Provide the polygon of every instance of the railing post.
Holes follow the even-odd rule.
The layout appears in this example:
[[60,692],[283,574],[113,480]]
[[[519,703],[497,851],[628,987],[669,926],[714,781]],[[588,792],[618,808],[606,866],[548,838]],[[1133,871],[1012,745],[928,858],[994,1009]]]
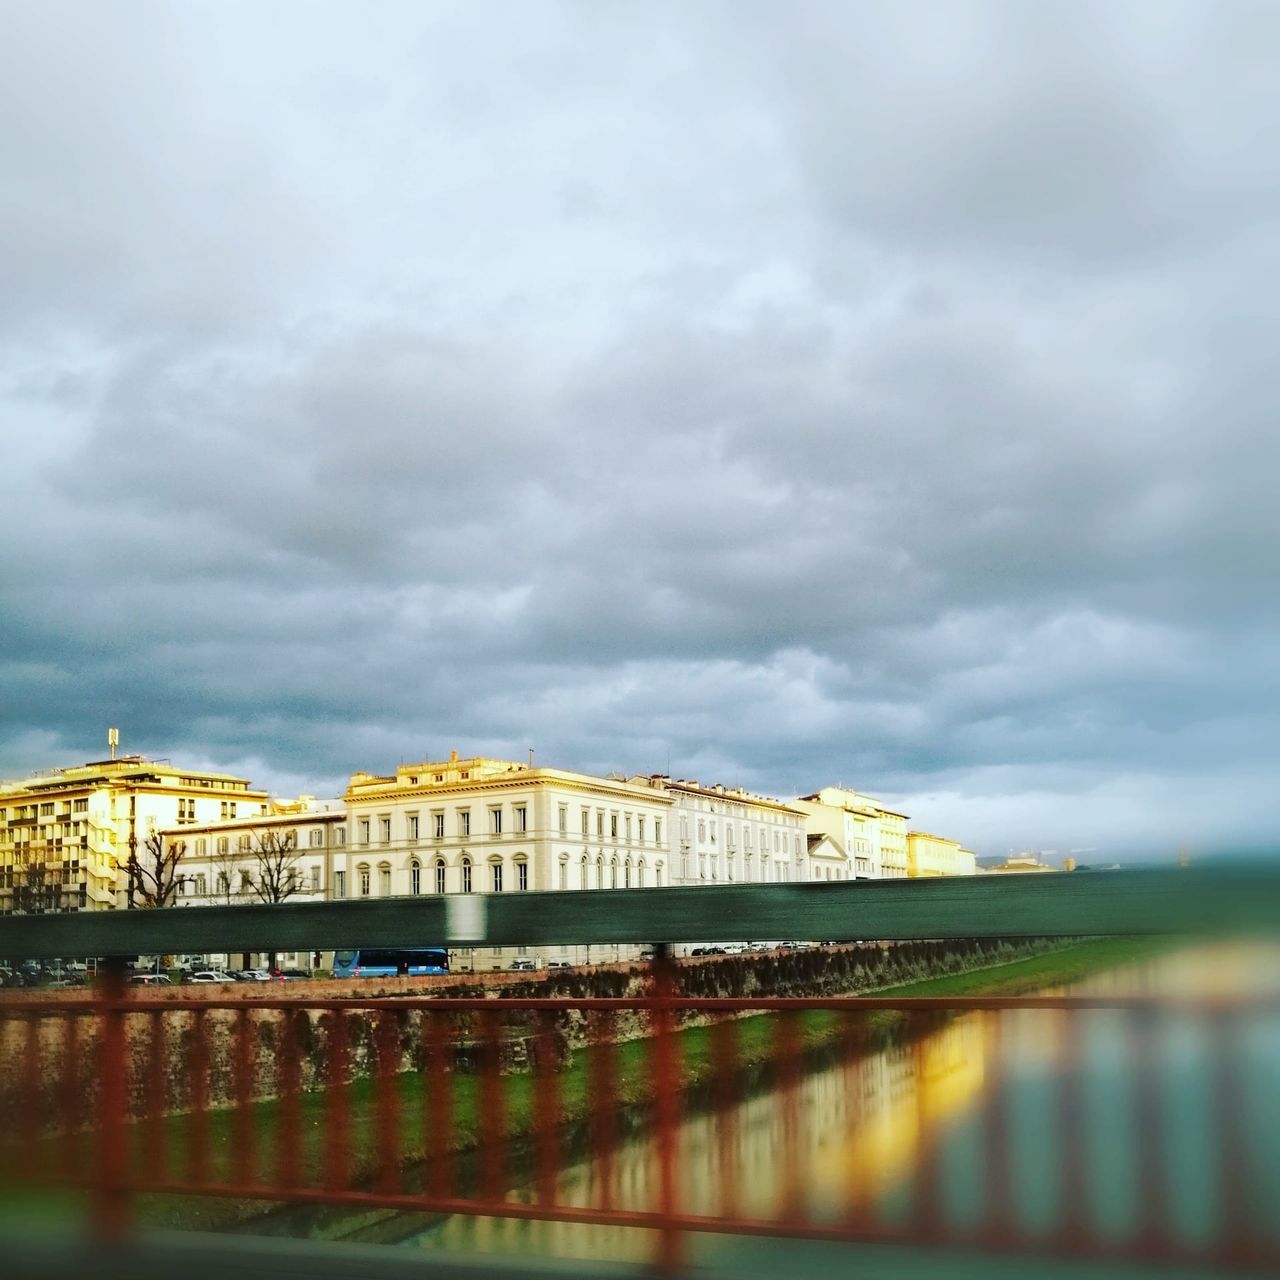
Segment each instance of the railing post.
[[98,978],[99,1019],[99,1143],[97,1176],[94,1183],[91,1207],[91,1224],[95,1235],[107,1240],[118,1240],[125,1232],[128,1222],[128,1202],[125,1188],[127,1079],[124,1000],[126,993],[126,963],[124,957],[110,957],[100,963]]
[[681,1233],[674,1225],[677,1199],[676,1176],[676,1142],[679,1119],[680,1071],[675,1033],[675,999],[677,992],[676,972],[670,943],[655,945],[653,962],[654,994],[654,1070],[656,1145],[659,1167],[659,1195],[658,1270],[665,1274],[673,1274],[681,1268],[683,1250]]

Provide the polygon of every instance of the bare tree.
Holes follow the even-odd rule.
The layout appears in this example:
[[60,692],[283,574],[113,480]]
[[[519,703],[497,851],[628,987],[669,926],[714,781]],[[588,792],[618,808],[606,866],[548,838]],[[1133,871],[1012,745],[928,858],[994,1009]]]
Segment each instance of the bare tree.
[[[300,858],[295,830],[279,831],[270,829],[254,835],[251,853],[257,869],[250,886],[254,895],[264,904],[279,904],[295,894],[305,892],[300,871]],[[275,970],[277,953],[273,949],[269,953],[269,968]]]
[[260,903],[277,904],[296,894],[305,892],[300,870],[300,858],[295,831],[267,830],[255,835],[250,851],[256,868],[252,878],[251,890]]
[[125,867],[128,879],[128,906],[150,908],[170,906],[177,895],[179,879],[177,870],[185,851],[185,842],[180,840],[166,842],[158,832],[150,832],[143,843],[141,854],[135,847],[131,848]]

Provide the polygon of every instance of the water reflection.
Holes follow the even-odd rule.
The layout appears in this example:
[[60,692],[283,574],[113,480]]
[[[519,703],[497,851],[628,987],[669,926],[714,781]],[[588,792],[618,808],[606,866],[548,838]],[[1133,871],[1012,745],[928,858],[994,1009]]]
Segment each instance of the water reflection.
[[[792,1085],[686,1118],[677,1136],[678,1206],[683,1213],[768,1219],[798,1215],[811,1220],[910,1223],[926,1186],[937,1189],[937,1209],[953,1234],[997,1222],[1026,1237],[1086,1231],[1120,1243],[1152,1229],[1191,1244],[1209,1239],[1234,1214],[1247,1216],[1249,1230],[1273,1231],[1280,1206],[1280,1110],[1275,1101],[1273,1062],[1280,1060],[1280,1024],[1273,1015],[1226,1023],[1176,1015],[1140,1025],[1122,1013],[1021,1010],[964,1016],[876,1052],[812,1071]],[[649,1232],[589,1225],[457,1217],[415,1227],[407,1242],[421,1247],[643,1261],[654,1256]],[[1280,990],[1275,952],[1234,948],[1178,954],[1159,964],[1094,978],[1082,989],[1099,994],[1215,994]],[[650,1140],[638,1137],[605,1156],[569,1164],[559,1174],[556,1200],[563,1205],[658,1209],[658,1165]],[[510,1198],[532,1201],[530,1189],[516,1188]]]

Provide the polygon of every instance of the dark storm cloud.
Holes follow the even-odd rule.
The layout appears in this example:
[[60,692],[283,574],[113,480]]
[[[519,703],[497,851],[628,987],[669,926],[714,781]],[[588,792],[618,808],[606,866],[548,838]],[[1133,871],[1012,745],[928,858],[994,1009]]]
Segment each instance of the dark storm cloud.
[[7,536],[2,543],[5,773],[97,755],[104,726],[119,722],[128,747],[242,770],[282,788],[331,790],[348,774],[459,747],[595,770],[664,770],[789,794],[837,780],[899,800],[920,823],[990,851],[1027,844],[1133,853],[1269,842],[1276,731],[1276,411],[1277,125],[1280,18],[1265,4],[896,5],[494,6],[187,5],[9,7],[0,41],[0,411],[5,425]]

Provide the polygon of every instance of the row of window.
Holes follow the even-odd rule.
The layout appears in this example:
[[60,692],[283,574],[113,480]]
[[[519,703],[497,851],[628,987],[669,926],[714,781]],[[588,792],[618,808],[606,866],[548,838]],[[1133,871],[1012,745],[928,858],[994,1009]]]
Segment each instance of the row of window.
[[[753,851],[753,831],[758,839],[758,846],[761,851],[768,851],[770,844],[770,829],[762,825],[756,829],[744,822],[741,827],[744,851]],[[718,842],[716,822],[709,825],[705,819],[698,819],[696,826],[698,844],[714,844]],[[772,832],[772,849],[774,853],[784,853],[786,845],[787,833],[774,828]],[[736,847],[735,827],[731,822],[724,825],[724,844],[729,850]],[[683,844],[688,842],[690,829],[688,817],[681,816],[680,821],[680,838]],[[798,857],[801,852],[801,835],[795,834],[792,838],[792,852]]]
[[[313,849],[323,849],[325,842],[325,834],[323,828],[312,828],[308,836],[308,846]],[[253,845],[253,833],[244,833],[236,837],[236,847],[238,852],[249,852]],[[214,847],[215,853],[226,855],[230,849],[230,836],[220,836],[215,838]],[[199,857],[208,855],[208,837],[197,837],[194,841],[194,855]],[[282,838],[287,848],[298,848],[298,832],[293,828],[282,833]],[[345,829],[337,826],[334,830],[334,844],[340,846],[345,844]]]
[[[581,834],[590,838],[593,827],[597,838],[644,844],[651,832],[654,845],[662,842],[662,819],[648,815],[582,807],[580,811]],[[485,811],[485,834],[499,837],[506,832],[518,835],[527,834],[530,828],[527,804],[511,805],[509,822],[503,805],[488,806]],[[454,810],[454,838],[467,839],[473,836],[472,810],[466,806]],[[446,825],[447,811],[439,810],[430,814],[429,836],[434,840],[447,839]],[[409,843],[422,839],[421,814],[405,814],[405,834]],[[374,818],[358,818],[355,837],[360,844],[369,845],[372,840]],[[392,816],[384,813],[376,818],[379,843],[388,844],[392,842]],[[561,836],[567,836],[569,829],[569,805],[560,805],[558,815],[558,829]]]
[[[576,888],[585,889],[648,887],[648,867],[644,860],[605,858],[599,854],[594,861],[585,855],[579,860]],[[531,888],[528,861],[519,857],[514,863],[514,884],[508,878],[506,865],[497,859],[487,864],[487,881],[481,891],[500,893],[510,887],[523,893]],[[375,870],[377,875],[378,896],[392,896],[392,869],[389,863],[383,863],[374,868],[364,862],[354,868],[353,887],[355,896],[372,896]],[[471,893],[477,890],[477,866],[469,856],[463,856],[458,863],[457,887],[461,893]],[[440,894],[448,893],[449,871],[445,858],[438,858],[431,867],[434,891]],[[414,858],[409,865],[409,892],[415,895],[423,892],[423,864]],[[558,889],[570,889],[570,858],[563,854],[558,865]],[[334,897],[347,897],[347,872],[338,869],[334,874]],[[654,887],[663,886],[663,866],[660,862],[653,867]]]
[[[759,882],[785,882],[790,880],[791,870],[789,864],[780,861],[771,863],[767,853],[761,857],[759,868]],[[697,880],[720,880],[720,859],[714,855],[709,858],[704,852],[697,855]],[[736,859],[734,853],[728,853],[725,864],[725,880],[732,881],[738,879]],[[686,852],[681,855],[681,874],[684,881],[693,880],[691,856]],[[744,881],[753,881],[754,861],[748,856],[744,861],[743,876]]]

